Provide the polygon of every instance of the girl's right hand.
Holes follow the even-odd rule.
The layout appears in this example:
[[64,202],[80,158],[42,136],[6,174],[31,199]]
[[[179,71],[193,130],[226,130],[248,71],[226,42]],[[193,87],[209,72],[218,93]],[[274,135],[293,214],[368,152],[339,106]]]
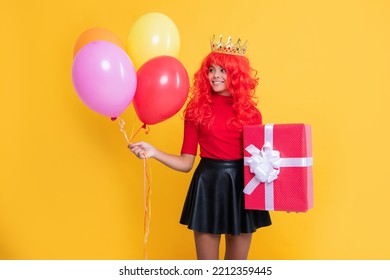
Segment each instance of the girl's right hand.
[[130,143],[128,146],[128,147],[137,157],[141,159],[150,158],[154,157],[156,153],[156,148],[155,148],[151,145],[149,143],[143,142],[138,142],[134,143]]

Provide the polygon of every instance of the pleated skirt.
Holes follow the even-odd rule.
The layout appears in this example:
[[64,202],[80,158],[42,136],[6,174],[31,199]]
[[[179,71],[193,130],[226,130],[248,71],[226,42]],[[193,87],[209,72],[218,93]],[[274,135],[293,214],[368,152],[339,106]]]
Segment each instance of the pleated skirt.
[[255,232],[258,228],[271,225],[271,219],[268,211],[250,210],[244,209],[244,196],[243,192],[244,184],[243,160],[219,160],[207,158],[201,158],[192,178],[184,204],[180,221],[181,224],[186,225],[191,229],[200,232],[216,234],[225,234],[238,235],[241,233],[250,233]]

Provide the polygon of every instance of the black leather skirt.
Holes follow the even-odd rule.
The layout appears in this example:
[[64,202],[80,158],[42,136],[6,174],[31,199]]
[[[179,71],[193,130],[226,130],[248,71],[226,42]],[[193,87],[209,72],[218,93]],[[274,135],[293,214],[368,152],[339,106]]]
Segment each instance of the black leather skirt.
[[250,233],[255,232],[257,228],[271,225],[271,219],[268,211],[248,210],[244,210],[244,198],[243,189],[244,185],[243,170],[243,160],[219,160],[206,158],[202,158],[194,173],[187,195],[184,205],[180,221],[181,224],[188,225],[188,228],[200,232],[216,234],[228,234],[237,235],[241,233]]

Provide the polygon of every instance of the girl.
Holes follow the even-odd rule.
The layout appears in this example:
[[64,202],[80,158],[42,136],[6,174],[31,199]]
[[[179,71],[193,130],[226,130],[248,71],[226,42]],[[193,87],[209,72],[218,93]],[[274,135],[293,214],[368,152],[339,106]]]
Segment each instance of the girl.
[[130,150],[139,158],[154,158],[169,167],[181,172],[189,172],[193,167],[198,144],[200,148],[200,161],[193,175],[181,215],[180,223],[188,226],[194,232],[197,260],[219,259],[219,248],[221,235],[225,233],[226,249],[224,259],[247,259],[253,233],[258,228],[271,225],[271,219],[268,211],[245,210],[243,190],[244,185],[243,172],[243,126],[251,124],[261,124],[262,120],[260,111],[256,108],[255,95],[255,89],[258,83],[258,79],[245,56],[246,47],[240,45],[240,39],[236,44],[232,44],[230,38],[224,44],[221,39],[217,42],[211,41],[211,52],[203,59],[200,69],[194,74],[194,81],[190,94],[190,99],[184,111],[184,134],[182,147],[180,156],[166,153],[145,142],[138,142],[129,145]]

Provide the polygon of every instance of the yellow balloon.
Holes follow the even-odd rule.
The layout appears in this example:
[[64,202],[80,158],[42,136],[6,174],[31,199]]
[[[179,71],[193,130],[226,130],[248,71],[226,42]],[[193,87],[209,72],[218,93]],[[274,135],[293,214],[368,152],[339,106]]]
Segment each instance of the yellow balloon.
[[167,16],[161,13],[148,13],[136,20],[132,26],[128,35],[127,50],[129,56],[133,62],[135,67],[138,68],[152,58],[163,55],[172,56],[176,58],[178,57],[180,49],[180,36],[177,28],[174,22]]

